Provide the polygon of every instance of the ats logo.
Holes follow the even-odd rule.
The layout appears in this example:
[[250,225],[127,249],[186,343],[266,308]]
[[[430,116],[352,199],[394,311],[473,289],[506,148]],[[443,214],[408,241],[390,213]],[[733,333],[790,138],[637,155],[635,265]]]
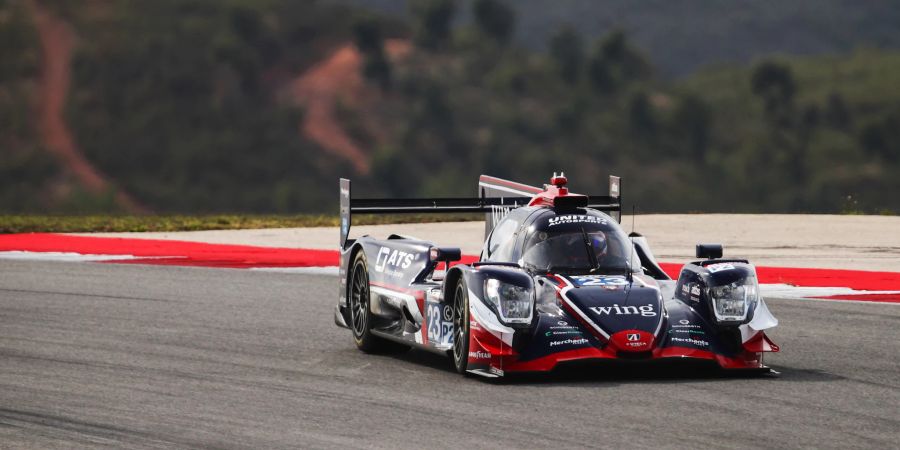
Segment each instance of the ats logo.
[[378,272],[385,272],[385,269],[405,269],[411,266],[413,260],[416,255],[415,254],[397,250],[392,250],[386,247],[381,247],[376,258],[375,270]]

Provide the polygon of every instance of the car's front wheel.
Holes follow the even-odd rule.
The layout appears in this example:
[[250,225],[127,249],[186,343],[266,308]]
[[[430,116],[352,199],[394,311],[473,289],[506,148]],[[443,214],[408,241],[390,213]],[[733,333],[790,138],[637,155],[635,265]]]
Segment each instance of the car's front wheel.
[[464,279],[460,279],[454,292],[453,309],[453,323],[454,327],[453,356],[454,367],[457,372],[461,374],[465,374],[467,368],[469,345],[469,308],[467,290]]

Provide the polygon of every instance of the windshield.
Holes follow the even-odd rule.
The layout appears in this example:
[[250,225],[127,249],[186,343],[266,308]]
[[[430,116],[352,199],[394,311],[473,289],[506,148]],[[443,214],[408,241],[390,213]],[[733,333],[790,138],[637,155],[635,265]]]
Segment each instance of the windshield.
[[546,226],[538,225],[527,238],[524,249],[523,262],[525,266],[537,271],[561,271],[612,274],[623,274],[630,271],[632,267],[640,267],[639,263],[629,264],[629,259],[636,259],[628,238],[611,220],[598,220],[591,216],[569,216],[577,218],[563,224],[551,217]]

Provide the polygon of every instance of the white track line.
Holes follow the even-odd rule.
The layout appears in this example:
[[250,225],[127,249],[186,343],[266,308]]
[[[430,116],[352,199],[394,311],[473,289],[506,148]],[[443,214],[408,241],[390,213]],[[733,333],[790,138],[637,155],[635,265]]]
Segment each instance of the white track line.
[[[874,291],[856,290],[844,287],[804,287],[785,284],[760,284],[760,294],[765,298],[777,298],[864,304],[878,303],[900,305],[900,303],[856,300],[827,299],[819,297],[827,297],[839,295],[861,295],[900,294],[900,291]],[[110,255],[82,254],[70,252],[40,252],[18,251],[0,251],[0,259],[35,261],[90,262],[116,261],[142,259],[149,259],[153,257],[137,257],[133,255]],[[255,267],[248,270],[260,272],[302,274],[336,276],[340,273],[337,266],[331,267]],[[173,257],[156,257],[168,259]]]
[[339,267],[334,266],[330,267],[258,267],[248,268],[252,271],[263,272],[290,273],[295,274],[304,274],[323,275],[338,276],[339,272]]
[[760,294],[766,297],[789,298],[825,297],[839,295],[899,294],[900,291],[877,291],[855,290],[851,288],[843,287],[816,287],[796,286],[785,284],[760,284]]
[[83,262],[107,261],[120,260],[132,260],[138,258],[132,255],[108,255],[82,254],[70,252],[40,252],[18,251],[0,251],[0,259],[39,261]]

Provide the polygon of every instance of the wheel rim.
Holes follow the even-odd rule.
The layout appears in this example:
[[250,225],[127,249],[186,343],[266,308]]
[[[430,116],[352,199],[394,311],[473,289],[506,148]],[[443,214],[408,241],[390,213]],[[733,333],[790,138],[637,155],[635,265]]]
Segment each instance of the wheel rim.
[[461,283],[457,287],[454,302],[454,337],[453,350],[455,360],[458,366],[463,359],[467,355],[463,355],[464,343],[464,339],[467,339],[467,334],[465,330],[466,322],[466,317],[464,291]]
[[369,291],[367,275],[364,266],[358,263],[354,269],[352,278],[350,302],[351,310],[351,316],[354,334],[358,337],[363,335],[366,330],[366,324],[367,316],[366,312],[369,299]]

